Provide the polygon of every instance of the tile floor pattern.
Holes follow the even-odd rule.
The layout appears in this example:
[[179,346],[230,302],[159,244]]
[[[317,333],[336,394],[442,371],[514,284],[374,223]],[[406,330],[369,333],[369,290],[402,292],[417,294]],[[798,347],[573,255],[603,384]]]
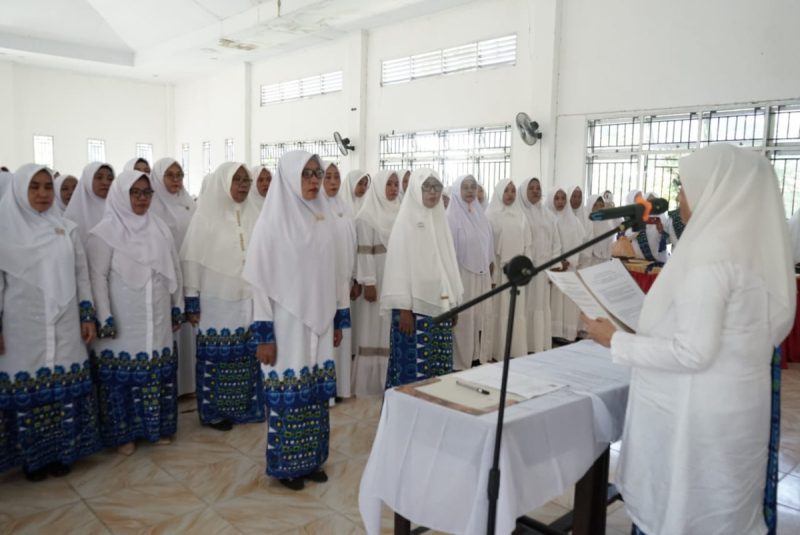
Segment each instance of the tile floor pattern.
[[[199,426],[193,400],[182,400],[177,442],[169,446],[143,445],[129,458],[108,451],[77,463],[68,477],[29,484],[17,470],[0,476],[0,533],[43,533],[97,534],[161,533],[222,534],[253,533],[332,534],[364,533],[357,504],[358,486],[378,423],[380,399],[351,399],[331,409],[331,452],[325,468],[331,480],[325,484],[308,483],[304,492],[290,491],[263,476],[265,424],[242,425],[227,434]],[[784,372],[779,501],[779,534],[800,534],[800,366]],[[609,535],[628,535],[631,524],[620,502],[610,506],[607,526]],[[544,521],[560,517],[572,503],[567,494],[532,513],[534,517]],[[391,511],[385,509],[384,531],[390,534],[392,525]]]

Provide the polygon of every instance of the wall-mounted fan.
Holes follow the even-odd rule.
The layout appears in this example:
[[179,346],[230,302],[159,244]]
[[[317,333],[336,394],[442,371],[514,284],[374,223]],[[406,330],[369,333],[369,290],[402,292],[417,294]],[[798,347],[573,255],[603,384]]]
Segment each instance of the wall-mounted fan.
[[355,150],[355,146],[351,145],[349,138],[343,138],[339,132],[335,131],[333,134],[334,141],[335,141],[340,151],[343,156],[347,156],[348,152]]
[[542,134],[539,130],[539,126],[538,122],[531,120],[527,113],[521,112],[516,115],[516,125],[524,142],[529,145],[535,145],[538,140],[542,138]]

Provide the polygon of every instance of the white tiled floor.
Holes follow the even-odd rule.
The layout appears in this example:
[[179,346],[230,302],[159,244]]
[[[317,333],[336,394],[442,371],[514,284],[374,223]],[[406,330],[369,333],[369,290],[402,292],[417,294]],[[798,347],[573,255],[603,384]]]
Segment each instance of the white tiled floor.
[[[363,533],[357,502],[359,481],[374,437],[380,409],[380,399],[351,399],[331,409],[331,452],[325,468],[331,480],[325,484],[308,483],[302,492],[290,491],[263,476],[265,431],[264,424],[241,425],[230,432],[220,432],[199,426],[193,400],[182,400],[177,441],[169,446],[144,445],[130,458],[107,451],[77,463],[68,477],[29,484],[18,471],[0,475],[0,533],[84,534],[117,533],[296,533],[332,534]],[[782,431],[779,495],[779,535],[800,534],[800,367],[783,372]],[[630,522],[621,503],[610,506],[606,532],[615,535],[629,534]],[[539,520],[551,520],[566,512],[571,500],[566,495],[532,513]],[[384,517],[384,530],[391,533],[392,517],[387,508]]]

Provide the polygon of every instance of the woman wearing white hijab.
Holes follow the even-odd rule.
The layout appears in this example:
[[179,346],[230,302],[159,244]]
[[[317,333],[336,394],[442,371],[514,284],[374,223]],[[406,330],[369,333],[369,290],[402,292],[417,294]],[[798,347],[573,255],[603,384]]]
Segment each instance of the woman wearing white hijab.
[[109,164],[98,162],[93,162],[84,167],[78,186],[64,213],[64,217],[76,223],[81,240],[85,248],[89,232],[100,220],[104,214],[106,198],[114,178],[114,170]]
[[348,196],[345,197],[351,206],[352,213],[356,216],[361,208],[366,198],[366,193],[370,187],[371,179],[370,175],[360,170],[356,169],[349,172],[346,177]]
[[374,177],[370,188],[366,191],[364,204],[356,217],[357,245],[356,280],[363,288],[363,298],[356,310],[355,322],[357,335],[354,368],[354,390],[357,397],[383,394],[388,364],[391,321],[390,317],[381,315],[379,298],[383,289],[387,247],[393,226],[401,205],[399,194],[400,186],[398,174],[393,170],[381,170]]
[[325,174],[323,180],[323,187],[330,211],[330,216],[334,227],[335,239],[337,308],[342,314],[340,326],[344,329],[342,341],[334,352],[337,380],[337,398],[351,398],[351,365],[352,329],[346,328],[351,326],[350,307],[351,286],[356,257],[356,233],[354,219],[349,204],[343,199],[346,194],[341,188],[341,176],[336,163],[323,163]]
[[[504,179],[497,183],[486,214],[493,232],[494,252],[494,263],[493,284],[498,285],[508,281],[502,269],[512,258],[519,255],[529,256],[533,246],[533,235],[520,203],[516,202],[517,189],[511,179]],[[489,319],[494,332],[490,338],[492,345],[490,353],[498,361],[504,357],[510,296],[509,290],[504,292],[492,299],[493,313]],[[526,295],[526,288],[522,287],[516,301],[515,315],[510,356],[514,357],[528,355],[527,317],[525,313]]]
[[654,534],[701,533],[774,534],[780,377],[779,356],[773,350],[789,332],[795,315],[796,296],[791,249],[773,167],[761,154],[726,144],[714,144],[679,160],[682,188],[679,197],[686,227],[679,245],[645,298],[636,334],[616,332],[607,319],[588,320],[590,336],[610,349],[614,363],[633,367],[617,479],[628,513],[641,533]]
[[[589,240],[597,237],[611,230],[614,226],[614,222],[609,220],[601,221],[592,221],[588,220],[588,214],[605,208],[605,204],[602,196],[595,194],[588,197],[586,204],[584,213],[587,214],[587,223],[585,240]],[[611,254],[613,243],[613,235],[587,249],[587,253],[582,256],[582,263],[581,267],[596,265],[611,259]]]
[[10,189],[13,178],[13,173],[6,171],[0,171],[0,198],[2,198],[6,191]]
[[140,171],[150,175],[151,172],[151,168],[149,163],[146,159],[141,157],[137,157],[129,160],[124,164],[123,170]]
[[78,181],[77,178],[69,174],[63,174],[54,179],[55,202],[62,215],[64,213],[78,185]]
[[75,224],[62,218],[53,202],[54,194],[52,176],[44,165],[28,164],[21,167],[12,177],[9,189],[0,202],[0,227],[4,230],[0,244],[0,390],[0,472],[20,465],[30,481],[40,481],[49,475],[65,476],[72,462],[101,449],[97,424],[97,405],[86,346],[95,336],[95,319],[85,254]]
[[[555,225],[555,217],[542,200],[542,188],[538,178],[530,178],[522,182],[518,189],[517,201],[525,215],[533,237],[533,244],[528,255],[535,265],[541,265],[561,254],[561,241]],[[532,353],[552,349],[551,284],[545,273],[541,273],[532,279],[525,289],[527,326],[528,352]]]
[[452,194],[452,187],[450,186],[446,186],[443,191],[442,194],[442,199],[443,207],[446,211],[449,206],[450,199]]
[[433,324],[430,317],[440,314],[461,303],[463,291],[452,237],[440,199],[443,186],[437,173],[431,169],[423,168],[414,171],[389,241],[385,279],[380,301],[381,314],[391,314],[391,351],[385,387],[389,388],[452,372],[452,321]]
[[[646,224],[645,231],[636,232],[631,229],[626,231],[625,235],[630,239],[636,257],[653,262],[665,263],[669,256],[667,245],[670,241],[669,234],[665,229],[664,220],[662,216],[655,216]],[[637,197],[643,196],[642,190],[634,190],[629,193],[626,200],[626,204],[632,204],[636,202]]]
[[[151,175],[151,187],[154,191],[150,213],[159,217],[166,223],[172,234],[176,249],[180,251],[187,230],[196,209],[196,202],[183,186],[184,173],[180,165],[175,159],[167,157],[155,162]],[[186,321],[175,335],[179,362],[178,387],[179,395],[195,392],[195,377],[196,333],[194,327]]]
[[322,483],[328,479],[321,467],[328,455],[329,433],[328,402],[336,393],[336,373],[332,350],[341,342],[341,314],[336,307],[336,272],[334,228],[330,223],[327,202],[320,195],[321,180],[324,174],[320,158],[304,151],[291,151],[281,157],[268,195],[252,235],[243,275],[252,286],[254,297],[254,340],[265,377],[265,392],[268,415],[266,473],[292,490],[302,490],[305,478]]
[[[462,282],[464,287],[464,299],[468,301],[491,289],[494,257],[494,246],[491,226],[477,198],[477,182],[472,175],[465,175],[458,178],[452,186],[453,196],[446,213],[453,238]],[[461,370],[489,360],[490,347],[485,338],[481,338],[481,333],[488,334],[489,316],[491,312],[491,302],[485,301],[459,314],[459,322],[454,327],[454,369]]]
[[196,208],[195,202],[183,185],[184,172],[177,160],[168,157],[157,160],[152,169],[151,187],[155,192],[152,204],[152,213],[158,216],[165,222],[172,232],[176,247],[181,248],[185,234]]
[[404,195],[408,188],[410,179],[412,172],[410,169],[402,169],[397,172],[398,176],[401,180],[401,184],[402,188],[401,195]]
[[258,211],[260,211],[264,203],[272,178],[271,172],[265,165],[258,165],[251,168],[250,174],[254,182],[250,190],[249,197],[249,201],[255,205]]
[[103,218],[91,231],[87,246],[92,286],[101,327],[93,349],[93,365],[98,384],[101,431],[104,443],[125,455],[133,454],[137,438],[152,442],[169,443],[177,428],[177,360],[173,350],[173,333],[180,325],[183,300],[181,275],[178,257],[171,234],[161,219],[148,212],[153,193],[148,176],[140,171],[124,171],[112,184]]
[[[568,206],[569,198],[563,188],[557,188],[548,198],[550,209],[555,216],[556,229],[561,243],[562,252],[568,251],[582,244],[585,240],[585,227],[574,214],[572,209]],[[569,341],[574,341],[577,337],[580,312],[574,302],[555,287],[552,287],[551,294],[552,334],[554,338],[559,338]],[[579,261],[579,253],[568,258],[562,269],[573,271],[577,269]]]
[[252,343],[253,301],[250,285],[241,277],[252,230],[261,210],[247,200],[252,184],[248,169],[240,163],[227,162],[220,165],[210,178],[198,200],[197,209],[187,231],[180,254],[184,288],[186,320],[198,328],[196,361],[197,407],[201,423],[222,431],[229,431],[236,424],[264,421],[265,416],[261,368],[255,357],[255,347]]

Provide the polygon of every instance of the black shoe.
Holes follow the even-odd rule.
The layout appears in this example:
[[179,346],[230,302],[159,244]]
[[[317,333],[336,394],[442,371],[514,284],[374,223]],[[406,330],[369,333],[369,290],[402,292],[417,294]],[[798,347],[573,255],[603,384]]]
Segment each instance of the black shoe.
[[479,359],[472,360],[471,367],[476,367],[481,365],[481,363]]
[[28,471],[27,469],[23,469],[24,474],[27,480],[31,482],[38,482],[42,481],[46,479],[48,474],[47,471],[47,467],[38,470],[32,471]]
[[292,490],[297,491],[303,490],[304,486],[304,480],[301,478],[282,478],[277,480],[284,486]]
[[344,401],[344,398],[339,396],[335,396],[335,398],[334,398],[336,403],[340,403]]
[[229,431],[233,429],[233,425],[230,421],[226,420],[220,420],[222,421],[206,424],[210,427],[216,430],[223,431]]
[[58,462],[54,462],[47,466],[47,471],[51,476],[56,477],[62,477],[68,475],[71,471],[71,466]]
[[320,469],[308,474],[304,475],[303,477],[311,481],[319,483],[323,483],[328,481],[328,477],[324,470]]

